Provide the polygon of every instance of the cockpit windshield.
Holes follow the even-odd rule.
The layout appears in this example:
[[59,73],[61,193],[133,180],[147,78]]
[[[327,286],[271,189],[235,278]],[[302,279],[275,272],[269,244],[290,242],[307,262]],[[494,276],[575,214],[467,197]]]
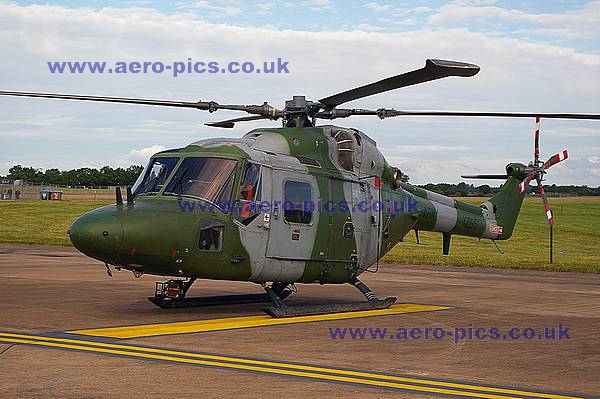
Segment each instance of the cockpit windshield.
[[231,195],[237,162],[236,160],[207,157],[188,157],[182,162],[177,171],[165,190],[163,194],[172,195],[185,195],[200,198],[219,205],[229,200]]
[[133,195],[140,195],[155,194],[160,191],[179,160],[177,157],[168,157],[164,158],[157,158],[151,159],[149,163],[137,180],[132,189]]

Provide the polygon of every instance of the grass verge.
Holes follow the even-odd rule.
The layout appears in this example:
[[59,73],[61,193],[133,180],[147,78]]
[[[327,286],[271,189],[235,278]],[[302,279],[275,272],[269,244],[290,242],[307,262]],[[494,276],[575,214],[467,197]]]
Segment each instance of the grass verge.
[[[414,235],[410,234],[384,257],[383,261],[404,264],[422,264],[489,267],[588,272],[600,273],[600,198],[550,198],[555,217],[554,240],[554,264],[549,263],[549,235],[542,202],[538,197],[525,199],[512,239],[497,242],[504,254],[500,254],[491,241],[458,236],[453,237],[449,256],[442,256],[442,242],[440,233],[420,232],[421,245],[416,244]],[[113,202],[112,200],[98,201],[53,201],[24,200],[0,202],[0,243],[18,243],[66,246],[71,245],[67,232],[70,225],[81,214]],[[482,200],[469,198],[464,201],[478,204]]]

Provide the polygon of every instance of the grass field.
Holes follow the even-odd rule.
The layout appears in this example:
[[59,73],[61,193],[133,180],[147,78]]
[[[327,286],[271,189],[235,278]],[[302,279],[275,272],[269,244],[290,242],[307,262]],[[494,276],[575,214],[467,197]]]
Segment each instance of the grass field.
[[[563,271],[600,272],[600,198],[551,198],[550,202],[555,214],[554,243],[554,264],[548,264],[549,246],[548,229],[542,203],[539,198],[526,199],[513,236],[510,240],[497,242],[505,254],[500,254],[491,241],[462,237],[453,237],[449,256],[442,256],[442,242],[440,233],[420,232],[421,245],[416,244],[414,234],[410,234],[385,257],[383,261],[406,264],[423,264],[536,269]],[[0,202],[0,243],[23,243],[70,246],[66,232],[71,223],[81,214],[101,206],[112,203],[112,200],[98,201],[47,201],[25,200]],[[477,204],[482,200],[469,198],[464,201]]]
[[11,243],[43,244],[50,245],[66,246],[71,245],[67,232],[68,228],[77,217],[91,210],[115,202],[113,201],[51,201],[29,200],[20,200],[18,201],[8,201],[0,202],[0,242]]
[[[499,253],[492,241],[458,236],[452,237],[450,252],[449,256],[442,256],[442,237],[441,233],[419,232],[421,245],[417,245],[414,234],[407,235],[404,242],[399,244],[386,255],[383,261],[407,264],[425,264],[533,269],[561,271],[572,271],[600,273],[600,197],[579,197],[575,198],[549,198],[554,215],[554,264],[549,264],[549,230],[541,198],[529,198],[524,201],[513,236],[509,240],[496,242],[504,254]],[[461,200],[478,205],[483,200],[470,198]]]

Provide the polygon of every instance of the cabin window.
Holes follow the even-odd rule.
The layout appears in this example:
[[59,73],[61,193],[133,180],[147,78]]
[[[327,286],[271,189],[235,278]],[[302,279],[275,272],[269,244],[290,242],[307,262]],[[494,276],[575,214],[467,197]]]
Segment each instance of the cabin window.
[[260,211],[259,207],[261,199],[260,190],[260,183],[261,169],[260,165],[253,163],[247,163],[244,169],[239,190],[239,205],[236,210],[236,219],[244,225],[248,225],[259,215]]
[[354,155],[355,151],[354,144],[354,140],[352,136],[347,132],[340,130],[332,132],[332,136],[336,141],[336,155],[338,163],[343,169],[350,171],[354,171]]
[[145,195],[158,193],[162,188],[179,160],[177,157],[166,157],[162,158],[157,158],[151,159],[149,163],[139,177],[132,189],[133,195]]
[[291,181],[286,181],[284,185],[284,201],[283,206],[285,222],[308,224],[311,222],[312,214],[312,210],[305,209],[305,204],[312,202],[312,196],[311,185],[305,182]]
[[165,194],[170,195],[184,195],[199,198],[213,203],[222,210],[226,210],[228,201],[230,200],[237,162],[236,160],[218,158],[202,157],[187,157],[181,164],[165,190]]

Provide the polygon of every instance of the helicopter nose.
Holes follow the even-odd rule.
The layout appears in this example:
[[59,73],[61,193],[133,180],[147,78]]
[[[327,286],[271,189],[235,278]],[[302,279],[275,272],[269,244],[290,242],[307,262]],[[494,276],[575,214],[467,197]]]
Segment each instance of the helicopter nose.
[[76,220],[71,226],[68,232],[72,243],[79,251],[91,257],[104,261],[108,261],[113,257],[123,241],[123,227],[119,218],[112,214],[109,209],[102,208],[83,215]]

